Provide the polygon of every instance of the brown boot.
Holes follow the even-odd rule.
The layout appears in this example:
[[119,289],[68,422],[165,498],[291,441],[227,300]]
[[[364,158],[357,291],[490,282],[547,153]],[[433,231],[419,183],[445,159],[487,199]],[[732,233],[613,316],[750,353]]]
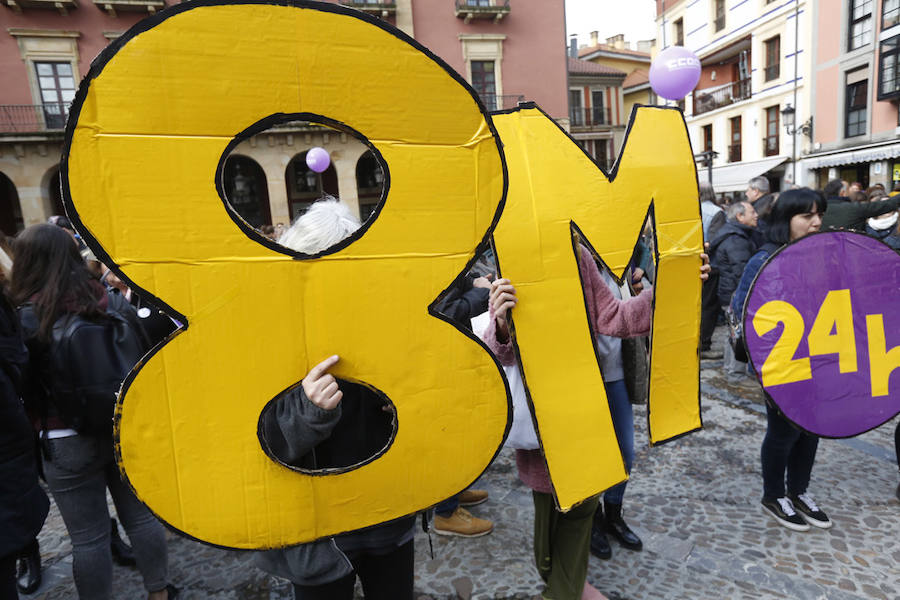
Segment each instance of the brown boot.
[[436,514],[434,517],[433,526],[435,533],[443,535],[466,537],[477,537],[489,534],[493,529],[493,523],[488,520],[478,518],[473,516],[465,508],[459,507],[448,517],[442,517]]

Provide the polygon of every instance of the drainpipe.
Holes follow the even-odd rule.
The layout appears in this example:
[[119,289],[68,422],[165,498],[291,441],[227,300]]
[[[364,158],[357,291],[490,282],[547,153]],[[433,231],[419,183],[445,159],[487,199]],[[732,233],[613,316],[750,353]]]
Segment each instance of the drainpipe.
[[797,165],[796,167],[797,153],[796,145],[797,139],[797,124],[799,119],[797,99],[798,95],[798,68],[799,58],[798,54],[799,48],[799,0],[795,0],[795,42],[794,65],[793,105],[795,112],[794,125],[792,133],[792,184],[797,186]]

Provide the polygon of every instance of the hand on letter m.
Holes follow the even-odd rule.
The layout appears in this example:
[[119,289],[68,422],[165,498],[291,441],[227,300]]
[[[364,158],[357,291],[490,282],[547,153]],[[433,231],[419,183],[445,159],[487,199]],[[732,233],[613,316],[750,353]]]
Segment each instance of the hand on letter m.
[[493,313],[496,323],[497,341],[504,342],[509,338],[508,317],[508,312],[517,305],[517,301],[516,290],[508,279],[499,279],[492,282],[489,295],[489,305]]
[[305,394],[313,404],[325,410],[332,410],[338,406],[342,398],[342,393],[335,378],[326,371],[338,363],[339,355],[332,355],[312,368],[301,382]]

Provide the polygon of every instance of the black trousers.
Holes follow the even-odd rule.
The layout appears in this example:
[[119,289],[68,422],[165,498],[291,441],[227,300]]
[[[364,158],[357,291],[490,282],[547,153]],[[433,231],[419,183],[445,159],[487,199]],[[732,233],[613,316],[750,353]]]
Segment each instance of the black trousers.
[[293,584],[295,600],[352,600],[356,576],[360,578],[365,600],[413,600],[414,558],[414,544],[411,540],[405,544],[386,554],[379,555],[367,553],[348,556],[353,566],[355,572],[333,582],[316,586],[305,586]]
[[18,600],[15,575],[17,554],[14,553],[0,558],[0,600]]
[[895,432],[895,451],[897,456],[898,468],[900,468],[900,422],[899,420]]
[[701,350],[710,350],[713,333],[715,329],[721,308],[719,303],[718,294],[718,288],[719,274],[716,269],[712,269],[707,280],[703,282],[701,293],[701,310],[700,343]]

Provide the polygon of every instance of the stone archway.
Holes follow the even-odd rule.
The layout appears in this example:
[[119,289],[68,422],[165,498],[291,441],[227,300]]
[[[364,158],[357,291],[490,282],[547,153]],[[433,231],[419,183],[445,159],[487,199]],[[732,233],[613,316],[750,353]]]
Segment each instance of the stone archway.
[[324,172],[318,174],[309,169],[306,163],[306,151],[294,156],[287,165],[285,171],[285,181],[290,219],[292,221],[306,210],[312,202],[316,201],[326,193],[335,197],[339,197],[338,179],[333,160]]
[[226,199],[234,210],[249,224],[255,228],[260,228],[264,225],[272,225],[266,177],[262,167],[254,160],[245,156],[232,154],[226,160],[223,172],[223,186]]
[[384,185],[384,171],[372,151],[368,150],[359,157],[356,166],[356,177],[360,219],[363,223],[369,218],[382,198]]
[[0,231],[9,236],[14,236],[24,228],[24,220],[22,214],[21,207],[17,190],[11,179],[0,171]]
[[42,190],[46,204],[46,208],[51,214],[47,216],[56,215],[66,215],[62,199],[60,184],[60,172],[58,164],[46,171],[42,179]]

